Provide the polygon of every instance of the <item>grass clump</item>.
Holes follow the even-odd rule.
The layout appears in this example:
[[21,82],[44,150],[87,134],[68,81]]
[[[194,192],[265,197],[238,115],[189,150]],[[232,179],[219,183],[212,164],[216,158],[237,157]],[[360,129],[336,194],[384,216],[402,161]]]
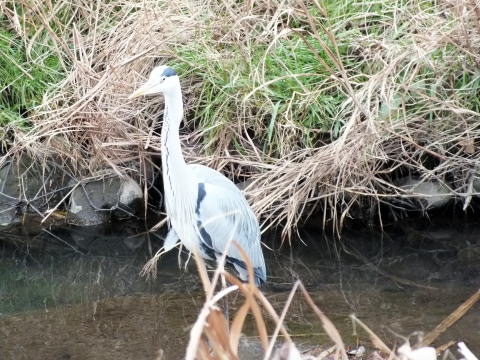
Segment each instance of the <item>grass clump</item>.
[[[30,126],[28,118],[34,108],[42,104],[44,96],[64,77],[62,64],[59,55],[52,50],[53,42],[45,33],[37,33],[33,24],[24,23],[21,29],[22,24],[18,24],[18,34],[4,15],[0,17],[0,125],[5,126],[9,124],[26,129]],[[24,35],[34,38],[32,42],[28,42]],[[14,14],[14,10],[4,8]]]
[[149,152],[158,151],[161,97],[130,103],[126,97],[149,73],[156,63],[169,63],[181,74],[185,96],[187,125],[183,138],[187,160],[206,163],[220,169],[228,169],[227,176],[253,180],[247,191],[255,210],[268,225],[285,224],[287,234],[314,209],[324,209],[324,221],[345,219],[357,204],[368,204],[373,214],[381,203],[391,204],[391,199],[415,196],[396,184],[396,179],[406,174],[423,180],[440,182],[467,207],[474,192],[472,185],[477,173],[479,126],[480,14],[471,2],[402,1],[385,0],[373,3],[361,0],[323,1],[190,1],[109,3],[71,7],[70,37],[54,38],[55,47],[63,54],[62,61],[72,64],[57,96],[52,96],[29,118],[36,128],[21,139],[18,147],[37,153],[63,153],[72,160],[78,173],[94,172],[107,166],[121,173],[127,171],[146,175],[151,162]]
[[[334,130],[334,136],[338,136],[341,125],[335,123],[335,114],[340,104],[345,98],[344,94],[338,92],[338,87],[325,69],[315,67],[317,61],[314,54],[297,33],[283,39],[281,34],[278,39],[262,39],[260,30],[253,30],[250,38],[239,42],[231,41],[237,34],[228,34],[222,39],[212,36],[207,38],[200,44],[183,47],[178,51],[182,73],[188,73],[192,71],[201,78],[201,87],[196,94],[196,105],[192,113],[194,127],[206,129],[204,139],[208,149],[218,149],[217,143],[220,138],[224,141],[224,136],[220,137],[218,133],[231,133],[229,143],[242,145],[235,147],[242,153],[251,146],[245,143],[245,132],[250,132],[261,149],[267,156],[281,157],[293,151],[306,147],[312,147],[319,141],[330,141]],[[325,89],[318,89],[319,82],[325,83]],[[171,65],[179,67],[177,59]],[[296,137],[296,141],[289,141],[288,137]],[[309,36],[307,41],[312,42],[313,38]],[[261,85],[270,82],[269,86]],[[230,131],[233,126],[235,131]]]

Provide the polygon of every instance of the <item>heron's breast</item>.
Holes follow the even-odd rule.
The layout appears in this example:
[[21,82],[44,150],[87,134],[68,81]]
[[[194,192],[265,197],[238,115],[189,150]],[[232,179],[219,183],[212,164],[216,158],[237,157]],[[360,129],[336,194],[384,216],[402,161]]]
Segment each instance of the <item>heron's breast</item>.
[[166,210],[171,226],[172,226],[182,242],[187,248],[188,250],[192,250],[192,248],[195,243],[197,237],[195,227],[195,208],[192,204],[192,201],[185,197],[184,194],[179,193],[179,196],[175,197],[170,194],[166,195]]

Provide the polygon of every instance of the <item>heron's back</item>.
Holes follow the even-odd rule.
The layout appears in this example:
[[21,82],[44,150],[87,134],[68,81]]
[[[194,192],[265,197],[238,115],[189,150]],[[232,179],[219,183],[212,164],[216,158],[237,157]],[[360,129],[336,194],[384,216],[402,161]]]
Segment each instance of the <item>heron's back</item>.
[[241,251],[231,242],[235,241],[243,250],[248,257],[254,269],[257,284],[266,281],[266,269],[260,241],[260,230],[258,221],[241,191],[227,178],[218,172],[202,165],[189,165],[198,180],[197,200],[195,210],[197,232],[200,245],[207,257],[212,257],[212,253],[219,257],[228,244],[227,260],[235,267],[243,281],[247,279],[247,269]]

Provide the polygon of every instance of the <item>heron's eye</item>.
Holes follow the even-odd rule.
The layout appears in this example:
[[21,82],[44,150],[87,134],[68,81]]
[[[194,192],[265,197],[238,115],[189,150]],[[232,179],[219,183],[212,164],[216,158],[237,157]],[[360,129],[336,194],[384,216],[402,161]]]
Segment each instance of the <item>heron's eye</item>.
[[164,76],[162,76],[160,80],[161,82],[165,81],[166,77]]

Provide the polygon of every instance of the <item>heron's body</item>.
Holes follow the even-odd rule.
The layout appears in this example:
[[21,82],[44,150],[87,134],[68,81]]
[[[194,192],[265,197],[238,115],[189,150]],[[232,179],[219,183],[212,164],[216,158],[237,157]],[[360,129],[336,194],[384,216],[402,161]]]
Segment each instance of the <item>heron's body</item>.
[[[183,100],[179,81],[174,71],[167,67],[157,67],[152,73],[149,80],[138,92],[148,85],[152,88],[158,76],[164,84],[168,80],[168,87],[151,93],[162,92],[165,97],[164,121],[161,136],[162,166],[166,211],[169,218],[171,228],[166,241],[171,243],[178,238],[187,249],[191,251],[196,247],[204,258],[215,260],[220,257],[231,239],[243,249],[253,265],[256,284],[266,281],[266,269],[260,242],[260,232],[258,222],[241,191],[227,178],[217,171],[199,164],[186,164],[182,154],[179,132],[179,127],[183,117]],[[234,266],[242,280],[246,280],[248,274],[241,253],[234,244],[230,244],[227,253],[227,262]],[[141,93],[147,93],[148,88]],[[159,72],[160,78],[155,72]]]

